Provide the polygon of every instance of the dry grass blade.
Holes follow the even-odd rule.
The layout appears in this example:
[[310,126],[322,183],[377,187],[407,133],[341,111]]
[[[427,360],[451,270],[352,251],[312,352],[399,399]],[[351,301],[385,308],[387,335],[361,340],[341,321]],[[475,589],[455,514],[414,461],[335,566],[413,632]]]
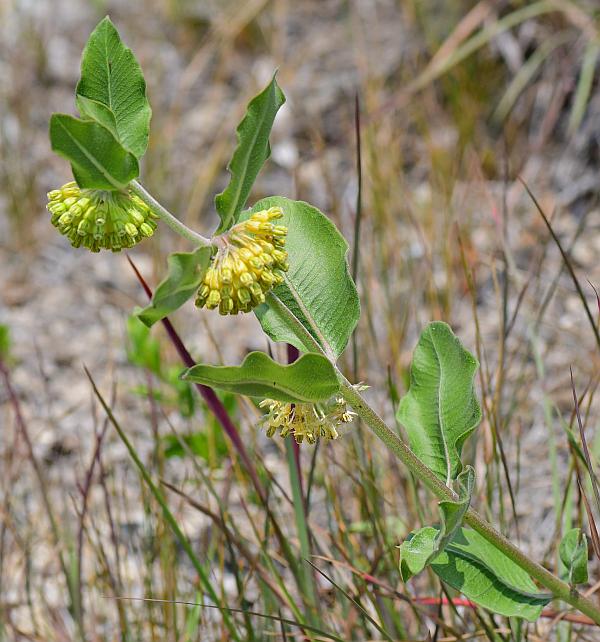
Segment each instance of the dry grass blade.
[[564,249],[550,222],[539,203],[524,180],[518,177],[530,197],[541,216],[547,228],[559,250],[566,266],[572,279],[593,331],[598,348],[600,348],[600,332],[591,312],[584,293],[575,272],[570,259]]
[[317,627],[310,625],[298,623],[297,621],[255,611],[230,607],[224,607],[211,604],[177,600],[165,600],[154,598],[141,598],[122,596],[104,596],[110,599],[133,601],[178,604],[188,606],[194,606],[209,609],[216,609],[233,613],[246,614],[302,629],[305,629],[313,633],[317,633],[322,640],[331,640],[334,642],[348,642],[333,633],[328,633]]
[[[597,479],[593,469],[589,450],[580,411],[579,402],[576,392],[573,375],[572,368],[570,368],[570,379],[574,403],[575,412],[577,420],[586,464],[596,503],[596,509],[600,515],[600,492]],[[590,509],[583,486],[578,474],[578,483],[583,496],[592,534],[592,540],[596,555],[600,560],[600,543],[593,513]]]

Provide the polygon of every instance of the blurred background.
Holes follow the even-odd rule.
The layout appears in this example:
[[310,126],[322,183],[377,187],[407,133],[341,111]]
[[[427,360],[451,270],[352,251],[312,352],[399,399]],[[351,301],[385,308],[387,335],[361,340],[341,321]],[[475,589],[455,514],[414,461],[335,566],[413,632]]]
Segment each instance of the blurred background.
[[[399,579],[397,546],[410,530],[437,519],[436,505],[358,424],[336,442],[300,449],[308,541],[294,520],[293,477],[282,440],[270,441],[257,426],[261,412],[247,399],[223,396],[269,491],[269,509],[256,493],[230,445],[196,393],[177,378],[183,367],[160,326],[149,333],[128,316],[146,298],[125,256],[73,250],[49,223],[45,192],[71,180],[69,165],[50,151],[46,125],[53,111],[73,113],[81,50],[95,24],[108,13],[142,65],[153,110],[150,145],[142,166],[142,184],[188,225],[209,236],[218,222],[212,200],[228,181],[225,169],[247,101],[267,83],[275,69],[287,99],[272,133],[272,156],[259,178],[251,201],[273,193],[309,201],[331,217],[360,257],[357,280],[364,310],[354,341],[342,358],[348,376],[367,383],[375,408],[394,426],[394,409],[406,386],[411,353],[421,328],[432,319],[445,319],[482,364],[477,383],[485,420],[466,448],[479,476],[474,505],[547,567],[559,572],[556,547],[565,528],[590,523],[576,478],[586,473],[577,454],[570,366],[594,463],[600,450],[599,411],[593,397],[599,382],[599,353],[591,323],[599,311],[594,287],[600,286],[600,153],[599,4],[594,0],[489,1],[383,0],[0,0],[0,345],[3,367],[0,388],[0,640],[230,640],[220,609],[172,604],[176,599],[247,611],[230,614],[243,640],[329,639],[277,620],[303,620],[344,640],[386,639],[364,614],[374,617],[396,639],[457,639],[460,634],[491,639],[598,639],[589,627],[547,619],[522,628],[478,610],[426,606],[422,598],[441,597],[439,582],[426,575],[405,586]],[[254,316],[220,318],[188,303],[172,320],[195,360],[235,364],[251,349],[269,349]],[[171,509],[209,575],[218,600],[199,589],[195,569],[181,549],[91,389],[85,364],[152,476],[185,491],[183,497],[163,487]],[[164,227],[129,254],[152,287],[161,279],[169,251],[190,249]],[[581,294],[521,180],[527,184],[547,216],[581,284]],[[301,582],[274,531],[279,528],[298,560]],[[301,560],[305,552],[344,592]],[[165,602],[118,600],[113,596],[161,599]],[[357,165],[357,129],[361,144],[361,173]]]

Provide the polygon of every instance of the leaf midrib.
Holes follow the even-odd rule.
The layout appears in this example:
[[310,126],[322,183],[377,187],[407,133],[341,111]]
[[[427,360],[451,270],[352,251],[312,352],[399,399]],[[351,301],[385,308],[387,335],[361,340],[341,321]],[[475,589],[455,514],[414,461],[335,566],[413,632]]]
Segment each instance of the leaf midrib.
[[[262,129],[267,114],[267,110],[262,110],[262,114],[259,121],[260,126],[255,128],[255,132],[252,138],[252,144],[248,146],[246,154],[244,156],[244,168],[242,178],[238,181],[238,185],[235,191],[235,198],[227,212],[227,223],[225,227],[229,225],[230,220],[234,218],[235,213],[238,208],[237,204],[239,199],[244,182],[244,178],[247,174],[247,170],[250,156],[255,143],[258,138],[259,133]],[[240,141],[238,137],[238,146]],[[243,203],[239,208],[243,207]]]
[[120,188],[124,185],[108,172],[108,171],[95,157],[90,154],[86,148],[82,146],[79,142],[63,124],[59,118],[58,120],[58,124],[71,140],[102,175],[114,186]]
[[442,361],[439,357],[438,347],[435,341],[435,334],[430,332],[431,339],[434,350],[435,359],[438,365],[439,375],[439,379],[437,387],[437,407],[438,423],[440,431],[444,452],[446,463],[446,484],[450,485],[451,480],[452,466],[450,459],[450,454],[442,418],[441,399],[442,383],[444,376]]

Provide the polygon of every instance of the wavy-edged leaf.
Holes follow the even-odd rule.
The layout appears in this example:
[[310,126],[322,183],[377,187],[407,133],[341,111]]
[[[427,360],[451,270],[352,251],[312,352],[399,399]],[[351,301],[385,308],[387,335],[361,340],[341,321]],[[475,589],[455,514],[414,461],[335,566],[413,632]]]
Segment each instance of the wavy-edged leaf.
[[[331,359],[336,359],[343,351],[358,321],[360,314],[360,305],[356,288],[349,272],[347,261],[348,244],[330,220],[316,208],[302,201],[295,201],[282,197],[275,196],[263,199],[255,204],[251,210],[243,213],[243,219],[255,212],[277,206],[282,208],[284,216],[278,223],[287,226],[288,232],[286,247],[289,255],[289,270],[284,284],[274,289],[274,294],[296,317],[320,344]],[[264,304],[255,310],[264,331],[275,341],[285,341],[304,351],[315,350],[292,331],[282,315],[273,307]]]
[[123,147],[139,159],[145,152],[147,148],[151,115],[151,109],[146,94],[146,85],[141,68],[132,51],[124,45],[117,30],[107,16],[96,27],[90,36],[83,52],[81,64],[81,77],[76,89],[78,109],[83,117],[91,118],[110,130]]
[[[431,563],[432,570],[446,583],[462,593],[473,602],[491,611],[507,617],[520,617],[532,621],[537,620],[543,607],[552,599],[552,595],[539,593],[531,577],[514,562],[472,529],[460,528],[447,546]],[[405,580],[424,569],[423,560],[428,558],[433,551],[438,533],[438,529],[433,527],[425,527],[414,533],[411,539],[404,542],[400,548],[402,574]]]
[[578,528],[573,528],[566,533],[562,539],[559,546],[559,554],[562,562],[565,566],[567,571],[566,578],[569,584],[573,586],[577,584],[588,582],[588,548],[587,539],[584,533]]
[[447,483],[456,478],[462,467],[460,456],[463,443],[481,422],[481,411],[474,389],[474,377],[479,363],[463,346],[447,324],[440,322],[433,322],[423,331],[413,354],[410,378],[410,389],[400,402],[397,417],[407,430],[411,448],[422,461]]
[[249,102],[246,113],[237,129],[237,146],[228,167],[231,177],[227,188],[215,197],[215,203],[221,222],[217,234],[227,230],[236,222],[247,200],[255,180],[263,165],[270,155],[269,137],[276,114],[285,101],[285,97],[274,76],[269,85]]
[[339,382],[332,364],[323,356],[316,354],[305,354],[290,365],[280,365],[263,352],[253,352],[248,354],[240,366],[216,366],[201,364],[194,366],[184,373],[183,379],[247,396],[269,398],[284,402],[315,402],[327,400],[339,390]]
[[122,146],[108,129],[94,121],[79,119],[70,115],[56,113],[51,116],[49,131],[52,150],[70,161],[74,177],[81,188],[103,189],[110,190],[122,189],[140,174],[137,158]]
[[136,311],[136,315],[145,325],[150,326],[162,319],[183,305],[188,299],[192,297],[199,287],[210,263],[212,248],[208,247],[202,247],[190,253],[173,253],[168,258],[168,270],[167,275],[155,290],[150,304],[143,309]]

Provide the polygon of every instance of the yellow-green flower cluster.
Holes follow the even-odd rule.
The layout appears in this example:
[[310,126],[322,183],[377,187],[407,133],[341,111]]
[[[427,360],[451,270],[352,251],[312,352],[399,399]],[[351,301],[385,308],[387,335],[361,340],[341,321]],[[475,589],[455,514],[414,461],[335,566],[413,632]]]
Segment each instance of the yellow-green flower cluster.
[[98,252],[102,249],[109,249],[116,252],[124,248],[130,248],[144,238],[152,236],[157,226],[154,215],[140,198],[128,191],[111,191],[82,189],[74,182],[70,182],[55,190],[49,191],[47,208],[51,214],[51,222],[60,232],[68,238],[74,247],[84,246],[93,252]]
[[346,403],[342,397],[335,397],[324,404],[298,403],[286,403],[270,399],[265,399],[259,404],[261,408],[268,407],[268,414],[263,417],[261,424],[270,439],[278,430],[282,439],[292,434],[299,445],[305,441],[311,445],[315,444],[318,438],[333,440],[339,438],[338,428],[353,421],[355,413],[349,410]]
[[288,270],[287,253],[284,249],[287,231],[287,227],[272,223],[283,216],[283,210],[279,207],[272,208],[255,213],[247,220],[233,226],[229,231],[213,240],[218,249],[212,260],[197,294],[196,305],[201,308],[216,309],[223,315],[248,312],[265,301],[265,294],[284,280],[283,273]]

